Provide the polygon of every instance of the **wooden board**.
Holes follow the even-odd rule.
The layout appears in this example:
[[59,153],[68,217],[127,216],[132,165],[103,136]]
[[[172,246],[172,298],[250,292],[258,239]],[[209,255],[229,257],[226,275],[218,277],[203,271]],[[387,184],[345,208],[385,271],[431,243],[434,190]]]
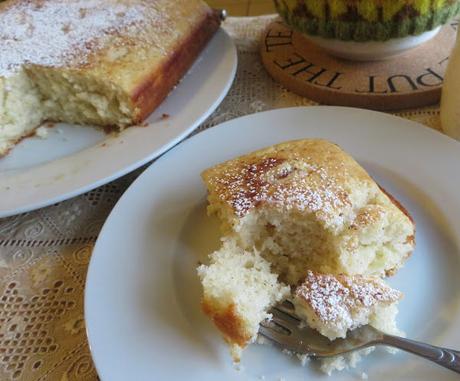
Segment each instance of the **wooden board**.
[[324,104],[361,107],[378,110],[396,110],[422,106],[437,103],[440,98],[444,74],[447,67],[449,55],[455,43],[457,22],[444,26],[438,35],[430,41],[412,50],[398,56],[383,61],[365,62],[350,61],[334,57],[312,43],[303,35],[290,29],[287,25],[280,21],[274,21],[269,25],[262,38],[261,53],[263,64],[271,76],[277,81],[293,92]]

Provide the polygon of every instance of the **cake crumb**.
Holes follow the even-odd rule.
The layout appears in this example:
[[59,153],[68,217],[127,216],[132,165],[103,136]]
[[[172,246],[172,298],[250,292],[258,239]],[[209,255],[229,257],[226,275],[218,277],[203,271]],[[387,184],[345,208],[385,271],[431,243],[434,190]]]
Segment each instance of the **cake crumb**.
[[234,369],[239,372],[245,371],[244,370],[244,366],[238,363],[235,363],[234,365]]
[[304,367],[307,363],[308,361],[309,363],[310,357],[308,355],[304,354],[296,354],[296,355],[300,361],[302,366]]
[[308,327],[308,325],[305,321],[301,320],[303,321],[300,321],[299,326],[298,324],[299,329],[303,329]]
[[171,116],[169,114],[165,113],[164,112],[161,116],[161,119],[164,120],[169,118]]
[[35,130],[35,135],[41,139],[43,139],[47,138],[49,132],[47,127],[43,126],[40,127]]
[[272,341],[271,341],[263,336],[262,335],[258,335],[256,339],[256,343],[260,345],[266,345],[271,346],[273,345]]

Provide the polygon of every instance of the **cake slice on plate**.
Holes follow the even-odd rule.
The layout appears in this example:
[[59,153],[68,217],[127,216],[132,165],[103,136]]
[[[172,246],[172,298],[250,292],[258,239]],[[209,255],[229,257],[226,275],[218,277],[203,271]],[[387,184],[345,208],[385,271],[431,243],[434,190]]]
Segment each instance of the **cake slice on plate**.
[[335,144],[321,139],[306,139],[278,144],[217,165],[203,172],[202,176],[208,190],[209,213],[217,215],[221,219],[223,235],[235,238],[244,249],[257,248],[263,257],[270,261],[283,280],[291,284],[296,284],[304,278],[308,269],[324,273],[352,275],[357,274],[383,276],[395,273],[409,257],[414,247],[414,225],[406,210],[396,201],[384,192],[354,159]]
[[270,317],[268,310],[285,298],[294,299],[299,313],[307,323],[332,340],[363,324],[371,324],[389,333],[397,332],[395,320],[400,293],[386,285],[380,278],[393,274],[404,264],[414,248],[415,226],[407,211],[393,198],[381,189],[356,161],[335,144],[321,139],[306,139],[278,144],[217,165],[204,171],[202,177],[208,189],[208,213],[217,215],[222,223],[223,245],[221,249],[211,254],[209,264],[200,266],[198,270],[204,289],[203,310],[213,321],[231,347],[234,360],[238,361],[244,347],[255,340],[260,322]]

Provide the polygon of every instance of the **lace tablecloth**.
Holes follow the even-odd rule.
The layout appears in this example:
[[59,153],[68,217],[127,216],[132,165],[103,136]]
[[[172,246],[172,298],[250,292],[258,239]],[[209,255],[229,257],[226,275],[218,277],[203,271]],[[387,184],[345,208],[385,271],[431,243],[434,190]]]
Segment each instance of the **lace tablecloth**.
[[[93,246],[104,221],[122,193],[142,171],[142,168],[120,179],[73,199],[36,211],[0,220],[0,380],[97,380],[97,373],[92,362],[86,338],[83,311],[83,297],[87,268]],[[221,105],[197,131],[203,130],[222,122],[243,115],[270,109],[290,106],[311,105],[316,103],[291,93],[270,79],[259,60],[258,41],[265,26],[272,20],[273,16],[251,18],[228,18],[224,27],[234,39],[238,48],[239,64],[235,81],[228,95]],[[440,129],[439,106],[425,108],[398,113],[399,115],[422,123],[436,129]]]

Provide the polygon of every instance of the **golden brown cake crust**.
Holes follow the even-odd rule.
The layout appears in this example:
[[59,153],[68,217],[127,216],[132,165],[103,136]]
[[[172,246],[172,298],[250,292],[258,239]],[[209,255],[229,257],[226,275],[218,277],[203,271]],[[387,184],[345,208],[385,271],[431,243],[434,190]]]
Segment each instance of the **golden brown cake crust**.
[[[379,187],[381,190],[390,200],[396,207],[408,217],[412,224],[414,229],[414,234],[407,237],[407,243],[410,243],[414,248],[416,243],[415,240],[416,226],[415,222],[413,218],[406,208],[391,194],[384,189],[384,188],[379,185]],[[385,274],[387,277],[392,276],[396,273],[398,269],[397,268],[393,268],[386,271]],[[413,251],[410,251],[406,256],[403,261],[405,261],[412,255]]]
[[[350,203],[347,194],[340,184],[347,182],[347,177],[354,164],[349,156],[344,154],[337,146],[323,140],[313,139],[287,142],[268,147],[223,163],[204,171],[202,175],[209,191],[231,207],[236,216],[242,217],[252,209],[266,203],[305,210],[316,211],[324,210],[332,213],[337,209]],[[359,168],[353,169],[353,176],[368,182],[368,175]],[[305,181],[293,179],[290,175],[295,172],[299,173]]]
[[188,37],[178,45],[174,51],[161,67],[150,73],[132,92],[132,100],[138,110],[133,121],[138,123],[145,119],[153,110],[157,108],[169,93],[173,87],[177,84],[194,62],[196,58],[203,48],[220,26],[220,21],[218,13],[214,11],[210,11],[205,14],[205,16]]
[[[223,207],[231,210],[235,217],[241,218],[252,209],[264,204],[268,204],[289,209],[295,208],[304,212],[314,213],[322,220],[331,221],[352,205],[351,193],[362,188],[372,188],[376,186],[375,182],[355,160],[336,145],[321,139],[305,139],[282,143],[242,156],[215,166],[204,171],[202,177],[207,186],[211,197]],[[389,197],[395,206],[413,221],[408,212],[393,197]],[[372,216],[367,215],[362,224],[372,223]]]
[[223,310],[217,309],[213,303],[209,303],[205,300],[202,300],[202,306],[203,312],[210,317],[216,326],[224,336],[225,339],[229,344],[241,347],[245,347],[252,337],[246,334],[243,328],[243,325],[234,305],[233,304],[228,306]]
[[413,218],[405,207],[391,194],[387,191],[381,186],[379,184],[379,187],[384,194],[392,201],[392,203],[406,215],[415,226],[415,222]]

